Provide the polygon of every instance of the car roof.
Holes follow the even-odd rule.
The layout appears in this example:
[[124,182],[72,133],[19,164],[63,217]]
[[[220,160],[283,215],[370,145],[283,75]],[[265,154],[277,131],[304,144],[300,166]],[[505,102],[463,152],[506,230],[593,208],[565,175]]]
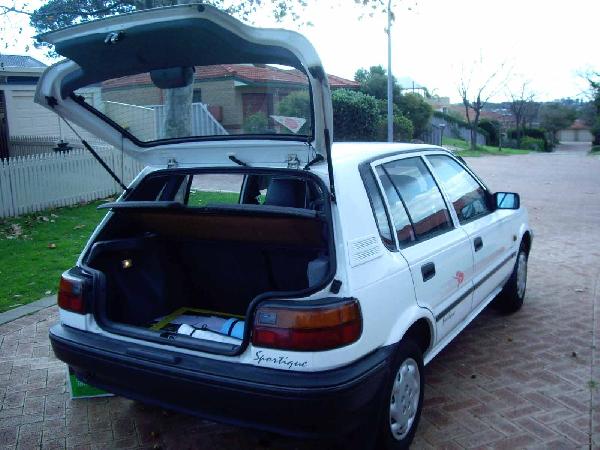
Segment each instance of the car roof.
[[428,150],[435,150],[448,152],[448,150],[438,146],[427,144],[399,143],[367,142],[335,142],[332,147],[332,160],[333,164],[346,164],[353,163],[358,164],[367,160],[375,159],[399,152],[416,152]]

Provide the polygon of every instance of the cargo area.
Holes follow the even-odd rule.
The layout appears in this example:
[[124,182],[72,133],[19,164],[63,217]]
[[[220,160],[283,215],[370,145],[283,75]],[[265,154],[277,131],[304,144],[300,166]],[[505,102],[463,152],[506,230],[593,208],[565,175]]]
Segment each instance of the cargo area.
[[323,214],[315,209],[285,205],[294,201],[278,192],[274,202],[274,188],[262,204],[209,205],[205,207],[191,208],[161,200],[155,203],[134,201],[114,203],[113,214],[89,252],[86,265],[102,273],[105,297],[98,302],[102,309],[98,314],[108,323],[136,327],[167,336],[174,334],[187,336],[196,339],[232,344],[241,343],[248,308],[254,299],[265,293],[281,293],[285,296],[308,290],[323,283],[330,273],[329,228]]

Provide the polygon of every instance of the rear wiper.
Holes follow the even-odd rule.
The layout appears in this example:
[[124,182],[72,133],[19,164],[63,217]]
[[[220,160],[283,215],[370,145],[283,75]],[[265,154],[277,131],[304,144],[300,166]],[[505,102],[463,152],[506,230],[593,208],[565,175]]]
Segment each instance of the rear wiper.
[[241,166],[249,167],[249,165],[245,162],[237,158],[234,154],[232,154],[228,155],[228,157],[231,161]]
[[321,154],[317,154],[315,157],[304,166],[303,170],[309,170],[311,166],[315,164],[324,160],[324,158]]

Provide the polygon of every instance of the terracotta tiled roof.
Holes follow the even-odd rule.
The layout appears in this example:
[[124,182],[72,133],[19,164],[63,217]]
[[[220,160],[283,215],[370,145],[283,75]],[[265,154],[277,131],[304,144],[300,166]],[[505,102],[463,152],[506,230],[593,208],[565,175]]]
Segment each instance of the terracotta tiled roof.
[[[306,84],[306,76],[300,71],[295,69],[287,70],[276,68],[271,66],[232,64],[222,64],[220,65],[203,66],[196,68],[195,79],[200,80],[233,77],[250,82],[277,82],[295,84]],[[150,84],[151,82],[149,75],[145,73],[136,75],[109,80],[103,83],[103,87],[109,87],[113,88],[131,85],[132,84]],[[360,83],[332,75],[328,75],[330,86],[333,88],[358,88]]]
[[585,124],[585,122],[577,118],[569,128],[571,130],[581,130],[590,129],[590,127]]

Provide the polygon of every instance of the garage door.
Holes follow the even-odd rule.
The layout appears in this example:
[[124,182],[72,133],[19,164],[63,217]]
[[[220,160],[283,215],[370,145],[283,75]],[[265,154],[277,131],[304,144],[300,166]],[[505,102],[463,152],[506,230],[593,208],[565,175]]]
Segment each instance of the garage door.
[[559,141],[562,142],[574,142],[577,140],[576,131],[574,130],[561,130],[559,133]]

